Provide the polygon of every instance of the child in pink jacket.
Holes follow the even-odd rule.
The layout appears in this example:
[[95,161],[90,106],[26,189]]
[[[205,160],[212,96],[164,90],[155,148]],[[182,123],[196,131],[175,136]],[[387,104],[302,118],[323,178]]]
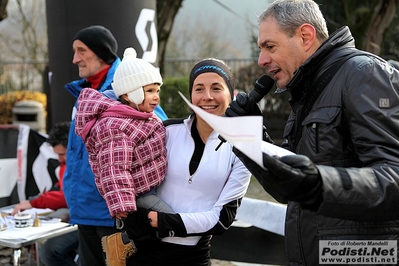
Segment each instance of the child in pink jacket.
[[162,79],[159,70],[146,61],[136,58],[136,51],[132,48],[127,48],[121,63],[115,71],[114,80],[112,84],[113,90],[119,101],[112,100],[93,89],[87,88],[82,90],[78,99],[75,132],[81,136],[89,153],[89,159],[95,178],[96,186],[106,202],[111,216],[116,218],[116,225],[118,229],[125,229],[126,232],[103,237],[102,242],[106,255],[107,265],[125,265],[126,259],[136,251],[133,240],[141,234],[140,230],[136,228],[137,222],[135,214],[138,206],[146,209],[161,210],[167,212],[173,212],[167,204],[157,197],[155,188],[160,185],[164,178],[167,166],[165,140],[165,129],[161,121],[153,112],[160,100],[159,96]]

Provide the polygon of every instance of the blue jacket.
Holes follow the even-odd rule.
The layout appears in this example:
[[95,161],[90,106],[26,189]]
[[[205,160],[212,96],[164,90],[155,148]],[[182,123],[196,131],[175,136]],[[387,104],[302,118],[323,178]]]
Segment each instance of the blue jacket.
[[[85,145],[80,136],[76,135],[75,130],[75,116],[77,108],[77,100],[73,109],[68,142],[67,155],[67,167],[63,180],[65,196],[70,213],[70,223],[94,226],[105,226],[114,227],[114,222],[110,215],[107,207],[105,201],[99,193],[95,184],[94,175],[91,169],[88,159],[88,154]],[[108,72],[104,83],[98,91],[103,93],[111,98],[116,98],[110,85],[113,79],[114,73],[120,62],[118,57],[112,65]],[[74,97],[78,98],[80,92],[83,88],[80,85],[86,81],[83,79],[66,84],[65,87]],[[160,107],[154,111],[162,120],[166,118],[166,115]]]

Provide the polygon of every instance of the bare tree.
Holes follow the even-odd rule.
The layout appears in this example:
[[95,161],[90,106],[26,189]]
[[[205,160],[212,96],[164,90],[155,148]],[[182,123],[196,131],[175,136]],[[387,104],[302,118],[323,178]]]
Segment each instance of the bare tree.
[[183,0],[157,0],[156,6],[157,10],[157,22],[158,44],[158,52],[159,64],[161,71],[163,70],[166,47],[170,34],[172,30],[175,17],[177,15],[178,11],[182,5]]
[[178,24],[174,27],[169,39],[166,49],[166,53],[168,57],[192,59],[196,60],[208,57],[217,57],[221,58],[233,55],[236,51],[231,46],[231,42],[230,37],[219,33],[228,31],[228,24],[213,24],[210,28],[208,23],[203,23],[204,17],[200,16],[195,18],[188,16],[183,18],[184,24]]
[[10,63],[4,65],[8,70],[4,72],[9,80],[13,80],[16,89],[21,90],[34,90],[41,89],[42,85],[42,77],[46,62],[48,58],[46,18],[45,13],[45,4],[44,0],[29,1],[17,0],[10,0],[7,6],[9,16],[0,23],[0,37],[1,59],[8,61],[15,61],[24,62],[25,64],[14,65]]
[[384,34],[386,30],[389,26],[394,18],[396,11],[397,6],[399,2],[398,0],[385,0],[383,1],[379,1],[373,11],[373,15],[371,21],[369,29],[367,32],[366,39],[364,46],[365,50],[373,53],[379,55],[381,54],[381,47],[383,40]]
[[329,0],[316,0],[320,5],[321,9],[325,15],[330,32],[341,26],[346,25],[349,27],[356,41],[356,46],[357,48],[371,52],[380,56],[384,34],[394,18],[399,1],[399,0],[355,0],[347,1],[345,0],[335,1],[333,6]]
[[[45,60],[48,58],[47,45],[47,35],[45,13],[45,4],[44,0],[34,1],[12,0],[8,5],[9,10],[10,8],[14,11],[9,13],[9,17],[0,24],[0,43],[3,54],[7,54],[11,58],[15,58],[23,60],[31,60],[35,61],[40,60]],[[42,69],[36,69],[41,73]]]
[[7,13],[7,8],[8,0],[0,0],[0,21],[1,21],[6,18],[8,14]]
[[225,23],[203,23],[205,22],[212,21],[212,17],[205,11],[198,16],[187,15],[186,17],[181,17],[177,20],[171,32],[162,59],[171,58],[175,59],[174,62],[164,62],[163,69],[163,73],[165,77],[178,76],[187,76],[194,63],[203,58],[215,57],[220,59],[227,58],[241,57],[240,51],[237,51],[232,44],[233,42],[233,36],[228,34],[221,34],[230,31],[230,25]]
[[[18,11],[8,18],[7,25],[0,24],[0,43],[2,54],[10,55],[14,58],[24,60],[28,59],[34,61],[48,59],[47,41],[44,0],[34,1],[12,0],[8,4],[8,0],[0,0],[0,19],[7,17],[7,3],[9,8],[15,1],[15,7]],[[173,23],[176,15],[182,4],[183,0],[156,0],[157,16],[158,48],[159,66],[163,69],[166,46],[173,27]],[[36,66],[40,74],[43,70],[40,64]]]

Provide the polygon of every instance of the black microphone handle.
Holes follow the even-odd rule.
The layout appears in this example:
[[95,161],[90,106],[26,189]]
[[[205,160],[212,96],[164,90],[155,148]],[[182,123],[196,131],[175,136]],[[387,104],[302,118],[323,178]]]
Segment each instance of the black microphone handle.
[[263,74],[259,79],[255,81],[254,86],[254,87],[248,94],[248,96],[253,98],[256,102],[260,102],[263,98],[266,94],[267,95],[274,86],[275,81],[269,76],[265,74]]

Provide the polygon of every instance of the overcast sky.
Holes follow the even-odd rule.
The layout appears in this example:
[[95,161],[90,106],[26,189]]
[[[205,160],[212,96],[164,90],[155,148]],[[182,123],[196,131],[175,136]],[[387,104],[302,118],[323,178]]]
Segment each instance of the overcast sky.
[[249,29],[252,29],[257,34],[257,18],[267,7],[270,4],[271,0],[200,0],[184,0],[180,9],[175,19],[175,23],[183,24],[186,19],[196,20],[199,16],[203,18],[202,23],[213,29],[218,22],[217,30],[219,30],[221,35],[222,34],[233,41],[231,42],[234,56],[238,58],[248,58],[251,56],[250,41],[250,36]]

